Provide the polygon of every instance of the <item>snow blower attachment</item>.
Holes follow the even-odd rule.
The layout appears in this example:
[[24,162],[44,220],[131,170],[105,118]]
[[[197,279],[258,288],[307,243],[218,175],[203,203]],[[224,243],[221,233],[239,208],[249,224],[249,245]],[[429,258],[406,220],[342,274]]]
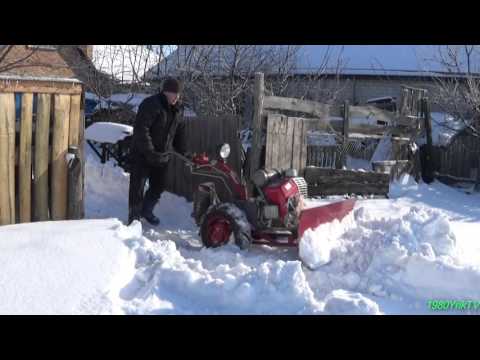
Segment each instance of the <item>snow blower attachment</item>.
[[337,219],[341,220],[353,210],[355,200],[342,201],[327,205],[308,209],[304,209],[304,200],[308,195],[307,184],[304,178],[298,176],[295,169],[281,170],[257,170],[250,179],[254,190],[248,191],[246,178],[238,176],[226,162],[230,151],[228,144],[220,145],[218,159],[209,159],[206,154],[196,155],[190,160],[176,153],[170,153],[180,157],[191,170],[193,182],[197,184],[194,194],[194,203],[192,216],[200,228],[200,234],[205,247],[217,247],[233,241],[243,250],[253,243],[275,246],[297,246],[306,229],[314,229],[320,225]]

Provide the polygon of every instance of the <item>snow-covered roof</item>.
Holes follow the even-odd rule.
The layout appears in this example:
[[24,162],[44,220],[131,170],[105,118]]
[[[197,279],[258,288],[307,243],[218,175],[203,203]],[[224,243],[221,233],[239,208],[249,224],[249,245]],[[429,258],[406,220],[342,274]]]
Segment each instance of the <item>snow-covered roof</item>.
[[[447,73],[438,63],[444,47],[436,45],[302,45],[295,55],[295,74],[302,74],[316,73],[322,66],[324,74],[337,73],[339,61],[342,75],[393,76],[412,76],[416,77],[449,76],[455,75],[455,73]],[[221,75],[225,59],[229,60],[228,53],[232,51],[231,46],[181,45],[159,64],[153,67],[147,72],[147,77],[152,78],[188,69],[182,68],[186,59],[193,57],[201,63],[202,59],[209,59],[208,66],[219,69]],[[248,49],[252,54],[242,57],[248,60],[261,53],[266,53],[273,48],[277,51],[291,51],[292,46],[284,45],[259,45]],[[268,74],[268,69],[263,70]],[[465,68],[462,63],[461,69]]]
[[[446,71],[440,64],[440,59],[446,56],[446,45],[307,45],[302,47],[298,58],[297,69],[308,69],[317,68],[328,57],[327,68],[336,65],[337,59],[341,59],[342,74],[363,75],[380,75],[384,74],[404,76],[430,76],[434,73]],[[449,50],[458,51],[458,57],[460,61],[460,71],[467,71],[464,54],[461,45],[449,46]],[[480,60],[480,54],[474,51],[473,58]],[[479,72],[479,68],[473,68],[471,72]]]

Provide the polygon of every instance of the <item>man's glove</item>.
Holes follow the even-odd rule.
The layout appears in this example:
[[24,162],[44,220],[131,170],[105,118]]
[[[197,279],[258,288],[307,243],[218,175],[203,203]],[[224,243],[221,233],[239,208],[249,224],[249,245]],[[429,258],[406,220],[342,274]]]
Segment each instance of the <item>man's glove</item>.
[[191,161],[193,160],[193,154],[190,152],[185,152],[183,155],[184,157]]
[[149,154],[147,157],[148,162],[153,166],[162,166],[167,164],[170,159],[170,156],[171,155],[162,153],[156,152],[152,154]]

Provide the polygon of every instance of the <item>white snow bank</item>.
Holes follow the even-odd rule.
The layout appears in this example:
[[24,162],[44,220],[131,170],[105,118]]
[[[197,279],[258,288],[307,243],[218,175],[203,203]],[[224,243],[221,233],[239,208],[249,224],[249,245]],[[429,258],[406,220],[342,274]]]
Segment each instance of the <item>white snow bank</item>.
[[323,224],[316,228],[315,230],[309,229],[305,232],[299,246],[299,256],[308,267],[312,269],[315,269],[330,262],[331,258],[331,250],[339,246],[339,238],[345,230],[353,221],[353,214],[351,213],[344,218],[341,222],[336,219],[332,222]]
[[325,299],[325,305],[324,310],[326,314],[345,315],[380,315],[382,314],[377,303],[359,293],[354,293],[340,289],[331,292]]
[[96,122],[89,126],[85,131],[85,138],[88,140],[97,142],[102,143],[107,143],[114,144],[128,136],[133,134],[133,127],[128,125],[110,122]]
[[120,292],[119,308],[126,314],[277,314],[307,314],[322,313],[322,302],[316,300],[303,272],[300,261],[283,261],[271,256],[240,252],[233,244],[217,249],[201,249],[189,250],[170,240],[151,242],[142,238],[130,244],[137,254],[137,266],[138,270],[135,279]]
[[96,314],[108,312],[111,306],[111,295],[119,290],[133,275],[134,258],[122,241],[123,237],[117,233],[123,226],[118,220],[109,219],[105,220],[93,220],[45,222],[0,227],[0,314]]
[[329,284],[327,289],[323,285],[322,294],[327,290],[344,289],[393,299],[406,298],[417,299],[446,298],[451,299],[478,298],[480,294],[480,270],[463,261],[463,257],[457,245],[456,238],[445,215],[439,211],[423,207],[411,207],[405,214],[398,216],[392,215],[380,218],[373,218],[366,209],[360,206],[355,211],[353,224],[349,221],[324,226],[305,234],[300,249],[300,257],[311,267],[317,269],[309,279],[309,284]]

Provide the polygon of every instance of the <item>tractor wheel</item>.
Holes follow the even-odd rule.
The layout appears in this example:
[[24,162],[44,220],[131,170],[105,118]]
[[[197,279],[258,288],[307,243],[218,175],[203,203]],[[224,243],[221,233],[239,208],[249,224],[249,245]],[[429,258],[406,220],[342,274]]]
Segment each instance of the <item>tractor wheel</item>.
[[203,244],[207,247],[218,247],[228,243],[232,235],[236,245],[242,249],[247,249],[252,242],[250,225],[244,213],[239,208],[232,204],[228,203],[223,203],[211,207],[205,216],[202,223],[200,232],[201,234]]

